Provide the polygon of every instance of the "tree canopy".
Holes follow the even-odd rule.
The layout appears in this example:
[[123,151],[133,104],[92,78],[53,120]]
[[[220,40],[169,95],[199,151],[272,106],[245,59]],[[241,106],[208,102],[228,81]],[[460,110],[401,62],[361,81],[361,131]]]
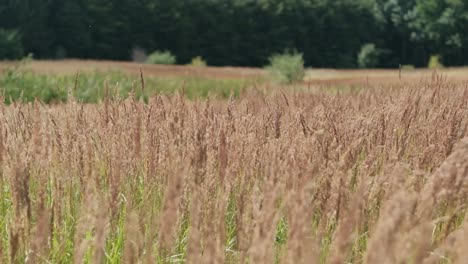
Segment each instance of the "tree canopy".
[[[426,66],[431,55],[440,55],[445,65],[468,65],[468,35],[465,31],[468,24],[468,0],[189,0],[179,1],[157,0],[3,0],[0,7],[0,57],[9,59],[33,52],[35,58],[87,58],[121,60],[129,60],[133,49],[137,47],[145,50],[149,53],[156,50],[168,50],[176,56],[178,63],[189,63],[193,57],[201,56],[211,65],[262,66],[266,64],[270,55],[287,50],[296,50],[302,53],[307,66],[320,67],[351,68],[362,66],[358,61],[372,61],[373,67],[397,67],[402,64],[411,64],[417,66]],[[365,59],[366,53],[373,57]],[[373,52],[369,53],[369,47],[373,47]]]

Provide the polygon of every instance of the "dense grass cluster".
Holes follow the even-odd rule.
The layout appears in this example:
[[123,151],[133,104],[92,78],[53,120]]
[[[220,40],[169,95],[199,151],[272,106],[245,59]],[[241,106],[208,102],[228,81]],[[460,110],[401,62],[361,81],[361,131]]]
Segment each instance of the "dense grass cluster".
[[70,97],[67,104],[17,103],[1,105],[0,118],[0,261],[16,263],[261,263],[463,263],[468,253],[468,220],[465,216],[468,190],[468,88],[449,83],[434,75],[432,80],[422,83],[369,88],[334,94],[317,89],[310,93],[279,91],[267,96],[255,89],[239,98],[190,101],[180,94],[152,96],[145,103],[133,97],[117,100],[105,96],[99,104],[83,104]]
[[27,69],[22,65],[0,72],[0,93],[4,98],[4,102],[8,104],[14,101],[31,102],[37,99],[46,103],[66,102],[69,96],[73,96],[78,101],[84,103],[95,103],[101,101],[107,96],[124,98],[133,93],[138,97],[149,97],[158,94],[173,94],[179,91],[184,93],[190,99],[197,99],[209,97],[227,98],[231,96],[238,97],[246,87],[250,86],[257,82],[261,83],[261,80],[245,79],[216,79],[192,76],[186,77],[144,77],[145,89],[141,89],[142,85],[141,77],[116,71],[98,71],[59,75],[55,74],[40,74]]

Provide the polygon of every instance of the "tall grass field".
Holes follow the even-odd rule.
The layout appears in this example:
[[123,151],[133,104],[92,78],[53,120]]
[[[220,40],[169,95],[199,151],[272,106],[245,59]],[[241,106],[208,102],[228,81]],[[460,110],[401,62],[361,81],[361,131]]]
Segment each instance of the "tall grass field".
[[385,83],[341,90],[270,87],[268,92],[252,83],[236,80],[137,78],[120,73],[101,72],[51,77],[19,69],[10,69],[0,75],[0,87],[3,97],[0,106],[0,263],[344,263],[464,263],[468,258],[468,221],[466,217],[468,189],[468,89],[466,85],[451,82],[435,74],[429,79],[417,82]]

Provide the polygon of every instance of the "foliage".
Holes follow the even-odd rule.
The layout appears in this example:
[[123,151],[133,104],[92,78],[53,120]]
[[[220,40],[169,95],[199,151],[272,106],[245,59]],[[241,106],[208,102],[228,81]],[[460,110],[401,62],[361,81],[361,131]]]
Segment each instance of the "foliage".
[[200,55],[213,66],[231,65],[236,66],[262,66],[266,64],[270,55],[280,50],[297,48],[303,52],[305,66],[335,68],[354,68],[359,66],[356,59],[364,44],[373,43],[385,52],[376,67],[389,67],[396,68],[400,65],[409,64],[424,68],[431,54],[440,54],[447,65],[468,65],[468,35],[465,30],[468,19],[468,2],[464,0],[301,0],[294,1],[276,0],[253,1],[249,0],[226,0],[169,1],[165,0],[139,1],[130,0],[108,1],[104,5],[98,0],[56,0],[50,1],[8,0],[0,2],[0,25],[6,29],[20,32],[22,45],[26,53],[32,52],[39,58],[54,58],[57,54],[75,58],[92,58],[130,61],[133,47],[140,47],[145,50],[171,50],[180,64],[189,64],[194,56]]
[[431,69],[439,69],[444,67],[442,63],[441,64],[440,56],[438,55],[432,55],[430,58],[428,65],[428,68]]
[[[327,67],[354,67],[356,63],[355,57],[361,46],[361,41],[373,39],[373,7],[364,0],[353,1],[345,0],[332,0],[292,1],[287,3],[277,0],[253,1],[238,0],[220,1],[216,0],[174,1],[161,0],[147,1],[124,0],[118,1],[107,1],[105,5],[96,0],[31,1],[27,0],[15,0],[0,3],[0,25],[6,25],[10,28],[18,28],[24,36],[23,42],[26,52],[33,52],[39,58],[54,58],[57,50],[64,50],[67,56],[74,58],[91,58],[121,60],[131,60],[131,49],[137,46],[149,51],[156,50],[171,50],[180,64],[189,64],[192,58],[199,55],[212,65],[261,66],[267,62],[270,55],[277,51],[295,47],[304,52],[304,59],[307,65]],[[324,36],[320,40],[315,36]]]
[[207,66],[207,64],[205,60],[200,56],[195,56],[197,57],[194,57],[191,61],[190,65],[192,66],[199,67],[203,67]]
[[146,60],[147,63],[153,64],[168,65],[172,65],[176,63],[176,59],[174,55],[169,51],[155,51],[149,55]]
[[139,77],[115,71],[105,72],[96,71],[92,72],[84,72],[77,75],[61,75],[41,74],[35,73],[22,67],[16,67],[5,70],[0,76],[0,86],[1,92],[6,103],[17,102],[15,101],[31,102],[37,99],[45,103],[51,103],[66,102],[70,93],[74,96],[76,100],[86,103],[96,103],[105,99],[106,93],[113,98],[127,98],[132,91],[136,89],[136,96],[145,98],[158,94],[164,94],[168,95],[183,92],[186,97],[190,99],[201,99],[209,97],[218,98],[227,98],[232,95],[236,97],[242,93],[245,87],[252,85],[258,80],[212,79],[200,77],[188,77],[184,78],[174,77],[160,77],[156,78],[150,77],[145,77],[145,88],[144,95],[138,86],[139,82]]
[[424,1],[418,0],[415,9],[418,15],[418,19],[414,25],[416,36],[420,39],[430,44],[432,54],[439,54],[448,65],[466,65],[468,62],[468,56],[466,50],[468,43],[468,37],[464,30],[468,22],[468,1],[464,0],[428,0]]
[[17,31],[8,30],[2,29],[0,27],[0,60],[7,59],[11,60],[21,58],[23,55],[23,50],[22,46],[21,39]]
[[415,10],[416,0],[375,0],[375,12],[377,24],[381,33],[373,42],[382,49],[388,51],[386,54],[381,54],[381,59],[379,63],[379,67],[396,68],[400,65],[405,64],[410,64],[420,66],[426,66],[427,56],[424,42],[419,41],[414,37],[418,34],[414,29],[414,25],[418,19],[418,14]]
[[362,47],[360,53],[359,51],[358,59],[358,63],[359,67],[364,68],[374,68],[378,66],[380,58],[381,52],[375,45],[375,44],[370,43],[372,44],[367,44]]
[[305,75],[303,55],[301,53],[293,52],[286,52],[282,54],[275,54],[271,56],[269,60],[270,64],[266,68],[266,69],[272,77],[274,79],[282,83],[289,84],[300,81],[302,81]]

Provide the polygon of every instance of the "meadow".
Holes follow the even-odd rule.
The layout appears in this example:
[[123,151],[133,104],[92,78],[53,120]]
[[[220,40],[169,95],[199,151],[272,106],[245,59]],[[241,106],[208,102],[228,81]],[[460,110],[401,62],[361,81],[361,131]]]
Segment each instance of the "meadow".
[[307,82],[291,86],[271,85],[264,77],[240,78],[211,78],[199,75],[175,76],[145,76],[117,71],[72,72],[48,74],[21,67],[10,67],[0,75],[1,102],[0,109],[0,262],[5,263],[464,263],[468,256],[468,220],[465,216],[468,190],[468,88],[462,80],[434,73],[426,78],[401,79],[392,75],[393,81],[369,81],[334,84]]
[[264,77],[258,76],[250,78],[228,77],[214,78],[191,72],[185,75],[176,74],[171,75],[166,73],[161,76],[153,76],[153,72],[137,68],[133,69],[109,67],[106,65],[94,68],[85,66],[75,66],[74,71],[67,70],[67,64],[54,63],[52,68],[39,63],[37,67],[35,62],[24,61],[18,64],[5,65],[0,78],[0,93],[4,98],[4,102],[8,104],[12,102],[30,102],[36,99],[47,104],[52,103],[66,102],[70,95],[78,101],[84,103],[98,103],[106,97],[125,98],[130,94],[146,99],[157,94],[172,94],[182,91],[187,99],[198,99],[210,97],[215,98],[228,98],[232,96],[237,97],[244,89],[257,83],[263,82]]

